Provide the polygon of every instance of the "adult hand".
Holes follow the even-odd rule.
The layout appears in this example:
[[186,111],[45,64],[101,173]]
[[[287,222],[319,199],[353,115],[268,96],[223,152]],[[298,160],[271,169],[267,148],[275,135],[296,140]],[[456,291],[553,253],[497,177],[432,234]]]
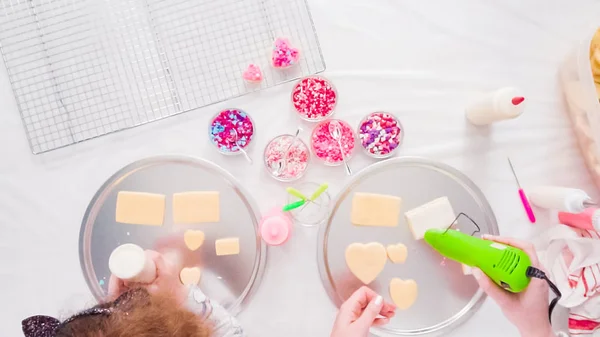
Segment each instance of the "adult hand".
[[368,336],[370,327],[375,326],[380,326],[388,323],[390,319],[395,315],[395,305],[385,302],[382,297],[366,286],[363,286],[353,293],[349,299],[345,302],[341,306],[330,337],[364,337]]
[[179,273],[176,266],[172,264],[163,257],[163,255],[155,251],[147,250],[145,252],[147,258],[152,259],[156,267],[156,276],[155,280],[148,284],[134,283],[129,282],[119,279],[113,275],[111,275],[108,288],[108,295],[110,299],[115,299],[124,292],[132,289],[142,287],[147,289],[149,293],[153,294],[160,293],[168,293],[180,301],[184,300],[187,294],[187,290],[185,286],[182,285],[179,279]]
[[[518,328],[522,337],[546,337],[555,336],[550,325],[548,317],[548,301],[549,289],[546,281],[533,277],[528,287],[522,293],[513,293],[503,290],[498,286],[480,270],[475,268],[473,274],[477,280],[481,289],[491,298],[497,303],[508,320]],[[488,235],[484,235],[484,239],[493,241],[515,247],[524,251],[529,257],[534,268],[542,269],[533,245],[529,243],[515,239]]]

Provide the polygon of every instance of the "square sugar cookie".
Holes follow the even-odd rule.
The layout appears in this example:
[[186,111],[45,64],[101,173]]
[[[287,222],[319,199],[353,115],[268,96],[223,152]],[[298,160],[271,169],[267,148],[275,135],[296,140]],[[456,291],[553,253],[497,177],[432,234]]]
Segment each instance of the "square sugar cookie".
[[162,224],[163,226],[165,209],[165,195],[140,192],[120,191],[117,196],[116,209],[116,222],[128,224],[161,226]]
[[177,193],[173,194],[173,221],[177,224],[188,224],[214,222],[220,222],[220,209],[219,192],[215,191],[191,191],[187,192]]
[[394,227],[398,225],[402,200],[400,197],[395,196],[369,193],[355,193],[352,200],[351,223],[357,226],[371,226]]
[[441,197],[406,212],[405,215],[407,222],[415,240],[420,240],[424,238],[424,235],[427,230],[433,228],[448,228],[453,222],[455,218],[455,215],[451,205],[447,197]]

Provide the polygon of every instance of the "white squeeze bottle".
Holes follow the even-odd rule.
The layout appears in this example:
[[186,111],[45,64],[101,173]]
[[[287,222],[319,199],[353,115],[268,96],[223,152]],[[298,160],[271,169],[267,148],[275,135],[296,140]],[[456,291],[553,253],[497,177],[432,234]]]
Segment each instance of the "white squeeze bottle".
[[135,244],[128,243],[117,247],[111,254],[109,258],[109,268],[112,274],[121,280],[138,283],[152,283],[156,278],[156,266],[153,260],[147,257],[143,249]]
[[527,194],[531,202],[538,207],[547,209],[573,213],[580,213],[587,207],[596,205],[585,191],[577,189],[553,186],[537,186],[529,189]]
[[466,118],[473,124],[478,126],[491,124],[498,121],[516,118],[523,113],[525,106],[525,99],[520,90],[513,87],[507,87],[486,94],[472,102],[466,107]]

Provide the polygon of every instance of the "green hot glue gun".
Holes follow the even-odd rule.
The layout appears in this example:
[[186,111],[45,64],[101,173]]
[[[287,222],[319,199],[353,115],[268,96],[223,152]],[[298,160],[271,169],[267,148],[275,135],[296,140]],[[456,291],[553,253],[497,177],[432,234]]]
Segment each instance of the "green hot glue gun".
[[[424,240],[443,256],[472,267],[478,268],[499,286],[508,291],[518,293],[526,289],[530,283],[532,277],[545,280],[556,296],[549,305],[549,316],[550,322],[553,310],[561,297],[561,292],[550,280],[543,271],[531,265],[531,261],[528,255],[521,249],[495,242],[474,237],[452,229],[430,229],[425,232]],[[453,223],[463,214],[479,228],[475,222],[464,213],[460,213]]]
[[456,230],[448,229],[428,229],[424,236],[425,241],[443,256],[469,266],[478,268],[499,286],[511,292],[517,293],[526,289],[530,282],[530,278],[528,270],[531,266],[531,262],[529,256],[521,249],[468,235]]

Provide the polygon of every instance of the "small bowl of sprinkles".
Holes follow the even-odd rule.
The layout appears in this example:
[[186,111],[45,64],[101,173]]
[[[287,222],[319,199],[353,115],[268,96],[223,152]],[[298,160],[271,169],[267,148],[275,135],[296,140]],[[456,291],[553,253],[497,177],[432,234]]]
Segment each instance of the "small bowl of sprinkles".
[[266,146],[264,152],[264,162],[266,170],[274,179],[285,182],[290,182],[300,179],[304,174],[308,167],[310,156],[310,152],[308,146],[300,139],[288,134],[284,134],[273,138]]
[[374,158],[380,159],[392,156],[402,142],[404,134],[403,126],[395,116],[389,113],[383,112],[373,112],[366,116],[358,125],[357,133],[360,143],[366,154]]
[[254,124],[251,118],[247,113],[240,109],[225,109],[216,114],[213,118],[209,126],[209,139],[217,148],[217,150],[223,154],[230,155],[236,155],[241,153],[240,149],[246,149],[252,140],[254,135],[255,129]]
[[337,119],[330,119],[321,122],[315,126],[311,136],[311,147],[313,152],[316,157],[323,161],[325,165],[332,166],[337,166],[343,163],[342,151],[340,151],[340,145],[332,136],[329,125],[332,121],[336,121],[340,124],[341,134],[340,141],[344,156],[346,160],[349,160],[352,156],[355,146],[355,135],[353,129],[347,122]]
[[337,104],[338,98],[338,94],[335,88],[331,82],[323,77],[314,76],[310,76],[302,79],[298,82],[292,91],[291,100],[293,106],[301,118],[307,121],[316,122],[321,121],[332,115]]

